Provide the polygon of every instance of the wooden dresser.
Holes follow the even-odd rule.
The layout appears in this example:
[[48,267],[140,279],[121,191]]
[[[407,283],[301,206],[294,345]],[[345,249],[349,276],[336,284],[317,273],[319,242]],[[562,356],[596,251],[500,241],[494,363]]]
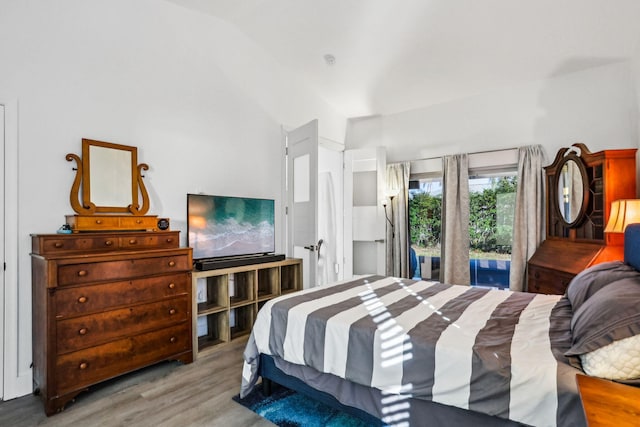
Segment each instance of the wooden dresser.
[[[527,288],[529,292],[552,294],[563,294],[573,277],[586,268],[599,263],[621,259],[623,255],[623,234],[605,233],[604,231],[610,212],[612,202],[619,199],[636,199],[636,149],[607,150],[591,153],[584,144],[574,144],[580,151],[580,156],[568,155],[566,147],[559,151],[553,163],[545,168],[547,197],[546,210],[546,238],[528,262],[527,271]],[[559,203],[563,195],[558,185],[563,166],[571,156],[583,171],[582,189],[583,195],[582,210],[571,223],[563,218]]]
[[159,232],[111,232],[32,235],[33,337],[33,366],[34,392],[41,394],[47,416],[59,411],[80,392],[101,381],[165,360],[179,360],[187,364],[193,361],[192,338],[192,248],[179,248],[179,231]]

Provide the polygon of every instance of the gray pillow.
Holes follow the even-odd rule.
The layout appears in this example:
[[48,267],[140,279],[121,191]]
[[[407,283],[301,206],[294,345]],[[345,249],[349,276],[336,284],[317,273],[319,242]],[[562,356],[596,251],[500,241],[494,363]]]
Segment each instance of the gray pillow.
[[600,288],[597,292],[593,294],[575,311],[571,322],[572,338],[572,347],[564,354],[568,356],[581,355],[603,347],[615,341],[640,334],[640,277],[622,279]]
[[567,288],[566,294],[571,303],[574,314],[591,296],[604,287],[625,278],[638,278],[640,281],[640,272],[634,268],[620,261],[614,261],[595,265],[584,270],[574,277]]

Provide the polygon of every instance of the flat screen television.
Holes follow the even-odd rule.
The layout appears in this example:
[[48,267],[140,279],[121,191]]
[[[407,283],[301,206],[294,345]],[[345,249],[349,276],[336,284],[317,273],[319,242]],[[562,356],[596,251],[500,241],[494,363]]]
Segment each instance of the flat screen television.
[[273,253],[275,249],[275,201],[270,199],[193,194],[187,194],[187,218],[188,222],[187,239],[188,244],[193,250],[193,259],[197,260],[228,257],[248,256]]

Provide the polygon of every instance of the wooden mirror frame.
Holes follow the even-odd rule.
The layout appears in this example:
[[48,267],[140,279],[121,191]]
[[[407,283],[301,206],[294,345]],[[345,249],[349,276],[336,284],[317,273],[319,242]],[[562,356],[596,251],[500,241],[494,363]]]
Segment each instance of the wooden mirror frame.
[[[551,201],[558,217],[565,227],[570,228],[576,227],[584,220],[586,211],[589,204],[589,197],[590,193],[589,188],[589,180],[583,160],[582,160],[571,147],[564,155],[564,156],[557,165],[556,174],[554,183],[556,192],[555,196]],[[568,221],[564,215],[560,205],[560,197],[562,196],[558,190],[560,187],[560,181],[562,178],[562,171],[565,165],[570,161],[574,162],[576,165],[580,174],[582,187],[582,200],[580,208],[576,216],[572,221]]]
[[[134,215],[143,215],[150,209],[149,197],[142,179],[142,170],[148,170],[148,165],[143,163],[137,165],[137,148],[135,147],[87,139],[82,139],[82,159],[78,156],[71,153],[66,156],[67,161],[75,160],[77,165],[77,172],[70,193],[70,202],[74,211],[81,215],[92,215],[98,213],[126,213]],[[99,147],[109,149],[126,151],[130,153],[131,159],[130,171],[131,175],[131,202],[125,206],[98,206],[92,202],[91,191],[91,147]],[[79,198],[81,183],[82,185],[82,202]],[[139,192],[142,198],[142,206],[138,202]]]

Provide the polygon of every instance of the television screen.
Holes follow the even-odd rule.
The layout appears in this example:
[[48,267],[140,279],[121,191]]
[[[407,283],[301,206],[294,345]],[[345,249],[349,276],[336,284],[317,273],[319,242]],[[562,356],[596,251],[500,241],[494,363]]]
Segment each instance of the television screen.
[[259,254],[271,253],[275,251],[275,200],[239,197],[218,196],[197,194],[187,194],[188,245],[193,248],[193,259],[200,259]]

